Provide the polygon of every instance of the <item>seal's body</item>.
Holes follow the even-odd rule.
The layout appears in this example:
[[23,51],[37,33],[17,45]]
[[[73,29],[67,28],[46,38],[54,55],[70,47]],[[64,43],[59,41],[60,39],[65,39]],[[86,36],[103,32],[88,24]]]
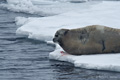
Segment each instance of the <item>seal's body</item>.
[[58,42],[58,43],[67,53],[75,55],[92,54],[110,53],[119,53],[120,51],[120,29],[116,29],[104,26],[98,25],[90,25],[92,26],[83,27],[85,28],[71,29],[72,30],[66,29],[61,29],[57,31],[53,40],[54,42]]

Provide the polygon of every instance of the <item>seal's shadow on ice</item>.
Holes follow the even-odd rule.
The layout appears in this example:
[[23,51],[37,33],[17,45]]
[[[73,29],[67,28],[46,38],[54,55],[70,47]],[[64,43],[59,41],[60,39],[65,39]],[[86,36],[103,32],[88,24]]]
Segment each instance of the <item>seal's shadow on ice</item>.
[[120,51],[120,29],[116,29],[105,26],[99,25],[89,25],[91,26],[82,27],[84,28],[73,29],[69,30],[71,29],[61,29],[56,32],[54,38],[53,37],[53,42],[58,43],[63,49],[65,51],[70,54],[74,55],[78,55],[95,54],[100,54],[107,53],[105,54],[114,53],[119,53]]

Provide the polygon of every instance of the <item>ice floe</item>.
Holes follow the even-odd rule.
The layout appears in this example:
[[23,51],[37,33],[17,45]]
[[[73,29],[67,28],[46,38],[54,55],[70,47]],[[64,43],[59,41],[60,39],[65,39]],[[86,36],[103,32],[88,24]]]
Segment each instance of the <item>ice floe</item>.
[[[103,2],[92,4],[87,5],[88,7],[76,7],[75,9],[68,11],[70,12],[64,12],[64,10],[61,14],[47,17],[33,18],[26,18],[20,17],[16,18],[16,24],[22,26],[17,29],[16,33],[20,35],[24,35],[28,36],[28,38],[36,39],[40,40],[49,41],[50,44],[55,33],[58,29],[65,28],[71,29],[76,28],[80,28],[89,25],[95,25],[95,24],[99,25],[103,25],[111,27],[120,29],[120,7],[119,9],[120,2],[110,1],[103,1]],[[49,54],[50,59],[60,60],[61,61],[65,61],[73,63],[76,67],[79,67],[89,69],[106,70],[112,71],[116,71],[120,72],[120,54],[110,54],[92,55],[87,55],[77,56],[66,54],[65,55],[61,54],[61,50],[62,52],[63,50],[60,46],[56,45],[57,46],[55,50]],[[83,3],[82,6],[86,5],[86,4]],[[72,6],[71,4],[71,6],[70,9]]]

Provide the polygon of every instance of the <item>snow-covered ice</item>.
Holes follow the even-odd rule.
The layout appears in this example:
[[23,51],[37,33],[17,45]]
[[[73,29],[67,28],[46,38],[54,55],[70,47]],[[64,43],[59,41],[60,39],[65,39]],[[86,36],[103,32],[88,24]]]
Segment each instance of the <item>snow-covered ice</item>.
[[[0,8],[1,7],[5,8],[11,11],[18,12],[23,12],[27,13],[40,15],[44,16],[48,16],[57,14],[67,11],[69,11],[74,8],[75,9],[76,7],[80,7],[76,4],[72,4],[71,2],[86,2],[89,0],[6,0],[7,2],[7,4],[0,4]],[[70,8],[71,4],[73,6],[75,6]]]
[[[99,2],[91,4],[91,2],[83,3],[79,4],[78,3],[76,9],[74,5],[72,5],[69,7],[67,7],[67,11],[66,12],[63,8],[65,7],[61,7],[61,12],[58,11],[58,15],[50,16],[48,17],[32,18],[17,17],[15,20],[17,25],[22,26],[18,28],[16,32],[17,34],[22,35],[28,36],[28,38],[43,40],[49,43],[51,43],[52,39],[54,35],[57,30],[62,28],[66,28],[70,29],[83,27],[89,25],[103,25],[115,28],[119,28],[120,30],[120,21],[119,23],[120,17],[120,7],[119,9],[120,2],[110,1],[102,1],[104,2]],[[61,54],[60,52],[64,50],[60,47],[61,46],[55,45],[57,46],[55,50],[49,54],[49,58],[52,59],[63,61],[65,61],[73,63],[76,67],[79,67],[88,69],[107,70],[112,71],[116,71],[120,72],[120,54],[109,54],[89,55],[75,56],[67,54],[65,55]],[[57,10],[55,9],[54,8],[53,13],[55,10],[57,14]],[[59,4],[63,5],[63,3],[58,4],[61,5]],[[83,6],[85,7],[81,7],[81,5]],[[70,9],[71,8],[73,9]]]
[[[17,34],[28,35],[29,38],[34,38],[38,39],[42,37],[42,39],[46,38],[45,41],[51,40],[49,41],[51,41],[55,33],[58,29],[65,28],[71,29],[74,28],[78,28],[83,27],[89,25],[105,25],[110,27],[119,28],[120,28],[119,25],[120,25],[119,21],[120,17],[119,18],[120,14],[119,15],[120,10],[119,7],[116,7],[120,5],[120,2],[104,2],[102,3],[93,5],[92,7],[87,9],[88,10],[85,10],[81,8],[77,9],[79,10],[75,12],[71,11],[66,13],[64,13],[57,15],[47,17],[35,18],[26,18],[20,17],[16,18],[16,21],[17,25],[23,25],[19,28],[18,28],[16,32]],[[105,7],[102,7],[103,6]]]
[[57,46],[58,46],[55,51],[54,51],[49,54],[49,58],[51,59],[63,61],[66,61],[74,64],[75,67],[77,67],[89,69],[105,70],[114,71],[120,72],[120,53],[118,54],[105,54],[91,55],[86,55],[76,56],[65,53],[61,53],[61,51],[64,51],[60,48],[59,48],[58,44]]

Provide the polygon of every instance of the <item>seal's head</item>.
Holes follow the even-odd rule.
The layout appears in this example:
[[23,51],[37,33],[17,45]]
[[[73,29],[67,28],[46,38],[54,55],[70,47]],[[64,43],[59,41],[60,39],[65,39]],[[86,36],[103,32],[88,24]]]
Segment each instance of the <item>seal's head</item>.
[[66,35],[69,30],[67,29],[62,29],[58,30],[55,34],[54,39],[53,37],[53,42],[58,43],[60,45],[62,45],[62,38]]

